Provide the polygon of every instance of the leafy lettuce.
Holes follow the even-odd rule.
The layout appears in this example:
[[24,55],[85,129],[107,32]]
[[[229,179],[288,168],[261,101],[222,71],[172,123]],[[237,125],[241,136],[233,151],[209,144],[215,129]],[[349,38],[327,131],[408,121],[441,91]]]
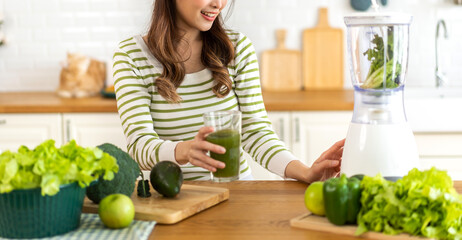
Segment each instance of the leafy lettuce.
[[[365,81],[361,86],[362,88],[369,89],[391,88],[395,88],[399,86],[401,72],[402,68],[400,63],[393,60],[394,54],[394,36],[392,27],[387,27],[387,53],[385,56],[385,42],[382,37],[377,34],[375,34],[371,42],[376,46],[369,49],[363,53],[368,59],[371,63],[368,74]],[[384,73],[386,70],[386,79],[384,82]]]
[[453,186],[453,182],[446,172],[432,168],[425,171],[421,171],[414,169],[401,179],[395,182],[386,181],[380,174],[374,177],[365,176],[361,183],[362,191],[361,202],[362,206],[358,218],[358,228],[356,234],[359,235],[368,231],[384,232],[386,234],[392,234],[407,233],[414,235],[440,239],[462,239],[462,198],[456,191]]
[[116,159],[110,155],[95,147],[91,147],[85,148],[77,145],[75,141],[73,140],[59,148],[55,147],[55,140],[47,140],[31,150],[25,146],[21,146],[17,152],[6,151],[0,154],[0,193],[7,193],[13,190],[20,189],[28,189],[40,187],[42,195],[55,195],[59,190],[60,185],[76,182],[82,187],[88,186],[92,181],[96,180],[102,175],[105,180],[112,180],[115,174],[119,170]]

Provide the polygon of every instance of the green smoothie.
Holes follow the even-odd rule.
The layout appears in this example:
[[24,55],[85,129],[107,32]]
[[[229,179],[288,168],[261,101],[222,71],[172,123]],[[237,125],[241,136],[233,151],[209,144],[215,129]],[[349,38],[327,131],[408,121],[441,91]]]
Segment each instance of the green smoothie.
[[239,175],[239,171],[240,147],[240,135],[239,131],[235,130],[228,129],[224,129],[212,133],[207,136],[206,141],[225,147],[226,153],[222,154],[218,154],[210,151],[211,158],[224,162],[226,166],[224,169],[217,169],[217,171],[213,173],[214,177],[223,178],[234,177]]

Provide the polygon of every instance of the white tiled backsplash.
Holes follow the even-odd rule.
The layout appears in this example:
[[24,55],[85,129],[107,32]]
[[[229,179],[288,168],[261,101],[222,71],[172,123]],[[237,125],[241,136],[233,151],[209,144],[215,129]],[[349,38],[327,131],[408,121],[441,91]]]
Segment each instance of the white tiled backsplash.
[[[0,26],[0,30],[6,35],[8,41],[6,45],[0,47],[0,91],[51,91],[57,88],[59,81],[60,62],[65,59],[67,51],[82,53],[106,61],[110,61],[113,50],[119,41],[135,34],[144,33],[149,25],[153,0],[0,0],[0,16],[4,15],[4,24]],[[462,86],[462,7],[453,5],[451,0],[388,0],[388,4],[383,10],[392,11],[408,12],[415,16],[411,28],[411,36],[408,78],[408,86],[434,86],[435,52],[435,37],[436,23],[438,19],[446,19],[450,39],[442,40],[441,53],[443,57],[443,68],[446,72],[451,86]],[[345,29],[342,17],[355,11],[349,5],[350,0],[235,0],[234,8],[227,22],[228,27],[241,31],[253,41],[258,54],[267,49],[276,48],[274,31],[279,28],[287,28],[286,47],[301,50],[302,29],[315,27],[318,7],[329,7],[329,25]],[[351,87],[347,63],[345,58],[345,88]]]

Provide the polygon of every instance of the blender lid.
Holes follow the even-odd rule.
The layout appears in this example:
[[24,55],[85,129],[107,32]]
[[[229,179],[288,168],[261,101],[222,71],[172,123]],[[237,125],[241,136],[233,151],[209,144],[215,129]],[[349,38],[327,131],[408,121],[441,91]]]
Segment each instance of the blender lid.
[[360,13],[344,17],[345,24],[348,26],[352,26],[377,25],[406,25],[411,23],[412,19],[412,15],[404,13],[396,12],[377,12],[375,13]]

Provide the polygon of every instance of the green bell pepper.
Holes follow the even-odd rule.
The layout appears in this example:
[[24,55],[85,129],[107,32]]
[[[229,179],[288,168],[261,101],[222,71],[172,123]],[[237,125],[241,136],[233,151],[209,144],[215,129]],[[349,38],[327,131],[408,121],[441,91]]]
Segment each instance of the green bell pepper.
[[348,223],[352,224],[356,224],[356,219],[360,209],[360,193],[361,195],[360,183],[361,181],[355,177],[347,178],[345,174],[342,174],[340,178],[333,178],[329,179],[324,182],[323,191],[325,210],[328,220],[332,223],[336,225],[343,225]]

